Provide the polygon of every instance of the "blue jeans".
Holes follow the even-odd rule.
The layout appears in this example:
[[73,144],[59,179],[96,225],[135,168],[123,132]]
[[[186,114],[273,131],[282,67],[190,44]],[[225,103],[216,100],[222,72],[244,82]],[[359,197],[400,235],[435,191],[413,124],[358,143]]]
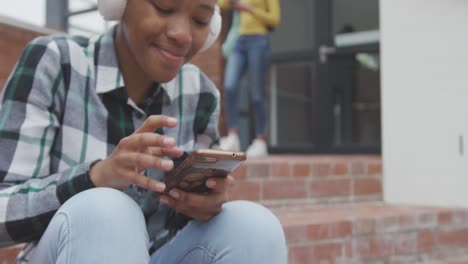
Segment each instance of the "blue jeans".
[[127,195],[117,190],[106,188],[96,188],[77,194],[64,204],[54,216],[46,231],[39,242],[30,262],[34,264],[39,263],[76,263],[83,264],[92,263],[133,264],[170,264],[174,263],[182,264],[215,263],[219,264],[252,263],[285,264],[287,260],[287,253],[283,231],[279,222],[269,210],[252,202],[240,201],[225,203],[222,212],[206,222],[192,221],[170,241],[150,256],[148,252],[149,241],[143,214],[137,204]]
[[255,114],[255,127],[256,135],[265,135],[266,114],[265,93],[265,87],[266,75],[271,56],[271,51],[269,37],[266,35],[240,35],[227,61],[225,72],[224,84],[225,100],[225,108],[227,115],[227,124],[229,129],[238,129],[239,117],[239,88],[242,77],[247,71],[249,78],[249,86]]

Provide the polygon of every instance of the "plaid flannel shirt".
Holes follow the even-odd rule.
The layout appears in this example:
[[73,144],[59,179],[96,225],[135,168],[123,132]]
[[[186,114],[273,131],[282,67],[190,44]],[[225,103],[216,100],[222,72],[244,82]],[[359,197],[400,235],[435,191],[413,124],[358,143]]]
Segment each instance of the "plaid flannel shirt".
[[[29,256],[58,208],[76,193],[95,187],[86,172],[93,161],[106,158],[113,150],[121,139],[131,134],[150,115],[162,114],[177,118],[180,124],[175,128],[163,128],[158,132],[175,138],[178,146],[185,151],[211,147],[218,139],[219,93],[214,84],[194,65],[186,64],[172,81],[160,85],[154,84],[148,96],[143,102],[136,104],[128,97],[118,63],[114,46],[114,29],[90,39],[63,35],[55,35],[37,38],[27,46],[0,95],[0,248],[23,242],[31,242],[18,257],[18,263],[27,263]],[[187,218],[160,204],[156,196],[150,192],[131,185],[125,192],[139,204],[145,214],[149,234],[155,249],[162,245],[187,223]],[[161,180],[165,173],[155,170],[147,170],[146,176]]]

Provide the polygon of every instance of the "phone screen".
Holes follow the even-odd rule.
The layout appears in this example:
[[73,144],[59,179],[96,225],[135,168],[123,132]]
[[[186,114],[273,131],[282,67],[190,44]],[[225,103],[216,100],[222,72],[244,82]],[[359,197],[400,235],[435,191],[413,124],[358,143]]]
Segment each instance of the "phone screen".
[[166,192],[175,187],[188,192],[207,192],[211,190],[205,185],[206,179],[217,177],[225,177],[239,166],[245,159],[245,154],[240,152],[212,151],[214,150],[202,150],[198,151],[195,151],[190,154],[186,153],[185,157],[174,160],[174,169],[167,173],[165,178]]

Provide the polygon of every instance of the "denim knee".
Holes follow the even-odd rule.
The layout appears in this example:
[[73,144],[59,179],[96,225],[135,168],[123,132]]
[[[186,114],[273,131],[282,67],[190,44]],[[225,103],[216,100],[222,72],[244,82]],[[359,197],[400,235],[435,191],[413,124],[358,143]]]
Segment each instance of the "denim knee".
[[172,242],[163,248],[155,257],[155,262],[168,258],[172,259],[174,255],[178,256],[176,263],[217,263],[221,264],[242,263],[252,263],[287,264],[287,251],[284,233],[281,225],[278,219],[266,208],[256,203],[245,201],[232,201],[224,204],[221,212],[208,221],[191,221],[188,226],[179,233]]
[[69,228],[78,232],[94,238],[98,237],[121,240],[138,240],[140,245],[144,247],[148,247],[149,241],[144,216],[139,206],[126,194],[120,191],[109,188],[95,188],[80,193],[74,196],[65,203],[56,214],[66,216],[68,222]]
[[57,212],[49,224],[46,231],[39,241],[32,263],[148,263],[149,258],[148,251],[149,244],[144,217],[140,208],[130,197],[123,192],[108,188],[95,188],[77,194],[64,203]]
[[223,205],[223,211],[215,218],[221,218],[221,220],[227,222],[231,230],[236,233],[238,232],[251,234],[251,236],[262,240],[270,240],[277,241],[280,243],[284,243],[284,233],[281,224],[277,218],[270,210],[259,204],[248,201],[232,201]]
[[263,261],[269,261],[264,263],[286,263],[287,253],[284,231],[277,217],[268,209],[258,204],[247,201],[234,201],[225,204],[221,213],[217,216],[215,221],[221,221],[225,229],[229,230],[226,241],[229,245],[229,247],[233,246],[241,248],[247,254],[252,254],[250,261],[261,261],[252,263],[259,263]]
[[144,219],[141,209],[139,207],[129,196],[122,192],[111,188],[95,188],[79,193],[71,198],[59,209],[58,213],[64,213],[70,218],[77,217],[80,219],[91,219],[95,223],[107,223],[122,220],[133,220],[138,221],[139,218]]

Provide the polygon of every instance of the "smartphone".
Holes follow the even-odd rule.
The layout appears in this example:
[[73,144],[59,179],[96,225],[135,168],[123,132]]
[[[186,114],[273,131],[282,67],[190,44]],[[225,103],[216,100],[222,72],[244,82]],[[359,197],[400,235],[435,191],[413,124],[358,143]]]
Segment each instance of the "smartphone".
[[245,152],[237,152],[208,149],[199,149],[187,154],[180,159],[174,161],[175,167],[170,171],[166,175],[164,182],[166,186],[165,192],[169,192],[173,188],[178,188],[187,192],[194,192],[203,193],[211,190],[205,184],[209,178],[225,177],[241,165],[246,158]]

